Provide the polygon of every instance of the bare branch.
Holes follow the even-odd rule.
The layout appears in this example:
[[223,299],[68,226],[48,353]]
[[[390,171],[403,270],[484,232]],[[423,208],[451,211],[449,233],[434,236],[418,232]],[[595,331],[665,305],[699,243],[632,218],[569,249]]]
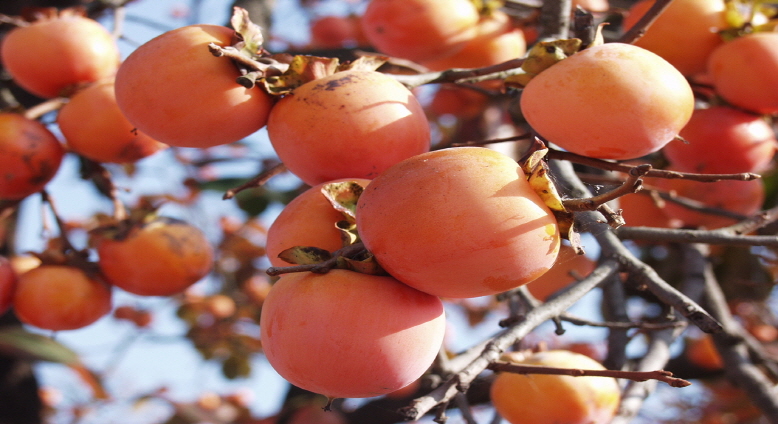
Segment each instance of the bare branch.
[[503,361],[499,361],[489,365],[488,369],[500,372],[508,372],[522,374],[564,375],[576,377],[592,376],[601,377],[608,377],[624,379],[640,382],[654,380],[666,383],[673,387],[686,387],[692,384],[689,381],[674,377],[672,373],[664,370],[646,371],[597,370],[590,370],[552,367],[545,366],[517,364]]

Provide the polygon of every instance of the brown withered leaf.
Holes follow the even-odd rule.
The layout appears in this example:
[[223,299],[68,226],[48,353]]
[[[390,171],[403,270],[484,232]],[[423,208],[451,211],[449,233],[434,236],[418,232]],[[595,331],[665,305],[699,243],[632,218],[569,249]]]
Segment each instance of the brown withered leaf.
[[278,257],[288,263],[296,265],[306,265],[317,264],[327,260],[332,257],[331,253],[327,250],[316,247],[308,246],[294,246],[279,253]]

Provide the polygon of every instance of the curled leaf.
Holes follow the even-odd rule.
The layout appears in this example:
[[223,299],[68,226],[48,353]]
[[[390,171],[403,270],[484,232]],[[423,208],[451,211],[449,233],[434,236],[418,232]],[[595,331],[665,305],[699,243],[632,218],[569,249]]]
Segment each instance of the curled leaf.
[[364,189],[360,184],[354,181],[341,182],[325,184],[321,189],[322,193],[337,211],[341,212],[351,223],[355,220],[356,205],[358,200]]
[[279,253],[278,257],[288,263],[296,265],[306,265],[317,264],[327,260],[332,257],[331,253],[327,250],[316,247],[306,246],[294,246]]
[[240,7],[234,7],[232,16],[230,22],[241,40],[234,46],[243,54],[251,58],[258,56],[263,49],[264,38],[261,31],[261,27],[250,20],[248,11]]

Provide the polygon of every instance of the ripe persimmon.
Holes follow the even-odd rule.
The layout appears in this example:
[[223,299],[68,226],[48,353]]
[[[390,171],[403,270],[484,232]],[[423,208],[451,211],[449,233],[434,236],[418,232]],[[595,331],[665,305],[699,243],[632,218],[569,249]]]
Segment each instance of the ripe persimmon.
[[[532,374],[524,375],[502,371],[496,377],[491,388],[491,400],[496,410],[509,422],[515,424],[542,424],[555,423],[574,424],[607,423],[614,417],[620,403],[620,389],[616,379],[604,377]],[[509,357],[509,360],[519,364],[578,369],[601,370],[605,369],[600,363],[585,355],[565,350],[552,350],[537,353],[520,360]]]
[[[718,32],[728,27],[725,17],[725,2],[721,0],[678,0],[672,2],[656,19],[646,31],[634,44],[657,54],[674,66],[684,75],[691,76],[705,72],[708,57],[714,49],[724,42]],[[632,5],[622,25],[627,29],[632,28],[654,3],[654,0],[643,0]]]
[[82,328],[96,321],[108,313],[112,306],[112,293],[109,285],[97,275],[77,267],[66,265],[48,265],[44,264],[19,276],[18,283],[13,302],[14,311],[21,321],[39,328],[58,331]]
[[371,181],[357,202],[356,220],[359,233],[366,247],[389,274],[412,287],[437,296],[463,298],[491,295],[512,289],[536,279],[552,266],[559,250],[560,236],[555,217],[531,186],[516,161],[491,149],[476,147],[464,147],[439,150],[412,157],[392,167]]
[[146,296],[167,296],[179,293],[207,275],[212,270],[214,253],[209,241],[199,229],[181,220],[160,217],[150,221],[132,226],[126,231],[121,231],[115,234],[108,231],[100,231],[96,234],[95,243],[99,259],[98,263],[107,281],[128,292]]
[[10,261],[5,256],[0,256],[0,314],[2,314],[9,309],[12,303],[18,279],[17,275],[12,266]]
[[372,178],[399,161],[430,150],[430,128],[422,107],[410,91],[390,76],[372,71],[349,70],[337,73],[305,83],[277,102],[270,114],[267,127],[270,140],[278,156],[288,169],[310,186],[341,178]]
[[[341,231],[336,228],[336,223],[345,219],[343,213],[337,211],[321,191],[322,186],[328,183],[322,183],[307,190],[288,203],[272,223],[268,229],[265,246],[268,258],[272,265],[278,267],[291,265],[278,257],[282,251],[297,246],[307,246],[320,248],[331,252],[343,248],[343,241],[341,237]],[[331,182],[346,181],[356,181],[365,188],[370,180],[358,179],[338,180]]]
[[546,69],[528,83],[521,96],[521,109],[529,125],[548,141],[577,154],[604,159],[632,159],[657,151],[674,138],[689,119],[694,109],[694,98],[691,88],[682,74],[664,59],[642,48],[620,43],[606,43],[580,51]]
[[65,151],[55,136],[43,125],[39,122],[14,113],[0,113],[0,199],[18,200],[41,190],[54,176],[60,167]]
[[98,162],[121,163],[132,163],[153,154],[168,146],[153,139],[135,128],[123,115],[116,102],[113,77],[96,83],[74,94],[60,110],[57,116],[57,122],[68,146],[72,151]]
[[[750,216],[758,212],[761,208],[765,198],[764,184],[761,178],[747,181],[731,180],[722,180],[714,182],[701,182],[684,179],[660,179],[655,182],[657,187],[681,197],[696,201],[703,206],[727,211],[744,216]],[[693,210],[667,200],[662,210],[669,217],[680,220],[686,226],[701,226],[709,229],[713,229],[734,224],[737,219]]]
[[301,388],[333,398],[360,398],[378,396],[398,390],[419,378],[431,365],[441,346],[446,326],[443,304],[438,298],[408,287],[391,277],[363,274],[346,270],[334,269],[325,274],[303,273],[284,274],[274,285],[262,307],[260,323],[261,339],[263,350],[272,367],[289,382]]
[[322,49],[332,49],[358,45],[366,45],[367,43],[363,34],[358,16],[340,16],[330,15],[320,17],[312,21],[310,26],[311,36],[311,47]]
[[453,54],[478,34],[476,28],[479,18],[479,13],[471,0],[370,0],[361,21],[362,27],[365,35],[372,45],[379,51],[386,54],[415,61],[430,60],[447,56]]
[[667,144],[662,151],[674,168],[681,171],[699,173],[739,173],[764,171],[772,161],[778,142],[771,126],[763,117],[725,106],[714,106],[709,108],[695,110],[690,120],[680,133],[683,140],[675,140]]
[[208,50],[209,43],[225,46],[229,45],[235,32],[231,29],[214,25],[190,25],[166,32],[140,46],[127,57],[117,72],[115,86],[117,103],[128,120],[140,131],[161,142],[174,146],[203,148],[230,143],[241,139],[255,132],[265,125],[272,103],[271,97],[259,88],[245,88],[234,81],[241,73],[230,60],[214,57]]
[[540,300],[545,301],[551,295],[576,281],[576,279],[585,277],[593,271],[595,264],[593,260],[584,255],[578,255],[570,245],[561,245],[557,258],[553,266],[545,273],[528,284],[527,288],[531,294]]
[[715,49],[708,58],[707,69],[712,78],[715,89],[725,100],[733,105],[762,114],[773,114],[778,112],[778,32],[761,32],[747,35],[737,38],[722,45]]
[[695,365],[708,370],[721,370],[724,366],[723,361],[716,347],[712,337],[708,333],[701,336],[689,338],[685,339],[686,345],[685,356]]
[[479,68],[493,65],[524,56],[527,46],[522,29],[514,26],[507,14],[499,10],[493,12],[488,16],[481,19],[477,25],[477,35],[454,54],[440,59],[422,60],[420,63],[431,70],[438,71],[455,68]]
[[11,30],[3,39],[0,49],[0,56],[4,66],[18,85],[31,93],[44,98],[56,97],[80,84],[90,83],[112,75],[116,72],[120,59],[118,46],[109,31],[96,21],[82,16],[72,15],[64,15],[59,17],[46,18]]

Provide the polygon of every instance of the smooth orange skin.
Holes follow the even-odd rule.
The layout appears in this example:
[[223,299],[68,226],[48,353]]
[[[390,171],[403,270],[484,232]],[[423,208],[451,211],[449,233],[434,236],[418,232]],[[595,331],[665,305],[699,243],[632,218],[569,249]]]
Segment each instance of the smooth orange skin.
[[332,49],[352,45],[364,45],[366,42],[363,35],[360,23],[358,18],[354,16],[323,16],[313,21],[310,28],[311,34],[311,46],[315,48],[326,49]]
[[84,17],[72,16],[58,19],[40,21],[25,27],[17,27],[8,33],[0,46],[0,59],[17,84],[31,93],[44,98],[52,98],[61,95],[63,91],[76,85],[96,81],[114,74],[119,65],[120,58],[118,46],[109,32],[96,21]]
[[420,377],[432,363],[441,346],[446,325],[443,304],[438,298],[415,290],[390,277],[362,274],[350,271],[335,269],[325,274],[301,273],[284,274],[272,288],[262,308],[260,324],[262,346],[267,359],[276,371],[289,382],[301,388],[333,398],[360,398],[384,395],[406,386]]
[[[725,180],[714,182],[701,182],[677,179],[662,179],[657,181],[658,188],[674,192],[679,196],[699,201],[707,206],[726,210],[746,216],[751,216],[760,210],[765,199],[764,184],[761,179],[747,181]],[[714,229],[734,224],[736,219],[694,211],[672,202],[666,202],[663,211],[669,217],[680,220],[685,226],[704,227],[708,229]]]
[[372,0],[368,5],[361,20],[362,28],[366,37],[377,50],[388,55],[415,61],[431,60],[453,54],[477,35],[478,11],[470,0]]
[[213,249],[204,234],[197,228],[185,222],[171,219],[158,219],[139,228],[133,229],[125,239],[112,239],[108,237],[98,237],[96,244],[100,267],[109,282],[130,293],[147,296],[170,296],[181,292],[208,274],[213,266],[214,254]]
[[10,262],[7,258],[0,256],[0,314],[5,313],[11,306],[17,284],[18,278]]
[[82,270],[76,267],[60,265],[42,265],[23,274],[19,277],[13,303],[14,311],[21,321],[39,328],[56,331],[78,329],[93,323],[108,313],[112,306],[112,295],[110,287],[104,282],[90,277]]
[[[530,374],[526,375],[504,372],[498,374],[491,387],[491,399],[496,410],[511,424],[579,424],[606,423],[611,421],[618,409],[620,398],[620,389],[615,379],[606,377],[579,377],[555,375]],[[588,369],[605,370],[601,364],[585,355],[563,350],[552,350],[537,353],[518,363],[528,365],[537,365],[564,368]]]
[[52,179],[60,167],[65,151],[59,141],[45,126],[38,122],[13,113],[0,113],[0,199],[17,200],[39,191]]
[[426,60],[421,61],[421,64],[433,71],[440,71],[455,68],[479,68],[497,64],[523,56],[526,52],[527,44],[522,30],[513,26],[508,15],[500,11],[495,11],[492,15],[481,20],[477,27],[477,36],[465,44],[463,48],[452,55],[440,59]]
[[553,266],[545,273],[528,284],[527,288],[531,294],[541,301],[547,300],[549,296],[576,281],[576,277],[583,278],[593,271],[595,264],[593,260],[584,255],[580,255],[576,254],[573,248],[568,245],[561,245],[559,253]]
[[98,162],[119,163],[133,163],[168,147],[139,131],[134,130],[135,126],[126,119],[117,105],[114,92],[114,82],[112,78],[94,84],[76,93],[60,110],[57,116],[57,122],[69,148],[76,153]]
[[724,106],[714,106],[707,109],[699,109],[694,112],[691,119],[679,134],[686,142],[675,140],[667,144],[663,149],[664,156],[671,162],[674,168],[684,172],[707,173],[732,173],[761,172],[767,169],[772,161],[778,142],[772,128],[762,117]]
[[518,287],[539,277],[553,265],[559,249],[559,233],[556,220],[537,194],[533,191],[515,160],[487,148],[470,147],[439,150],[414,157],[399,163],[372,180],[358,201],[356,215],[359,232],[365,245],[389,274],[412,287],[434,295],[453,298],[467,298],[495,294]]
[[683,75],[665,60],[642,48],[620,43],[608,43],[586,49],[550,67],[531,80],[523,91],[521,99],[521,109],[528,123],[545,139],[571,152],[595,158],[623,160],[637,158],[659,150],[677,135],[690,118],[694,108],[694,98],[691,88]]
[[668,217],[651,196],[641,193],[632,193],[619,198],[619,208],[627,226],[639,226],[665,228],[677,228],[683,224],[679,220]]
[[310,186],[342,178],[358,178],[371,179],[399,161],[430,150],[430,128],[422,107],[411,92],[394,79],[382,73],[370,71],[343,71],[304,84],[280,100],[271,111],[268,126],[269,138],[278,156],[290,171]]
[[[684,75],[691,76],[705,72],[707,64],[708,57],[714,49],[724,42],[717,32],[728,27],[725,17],[725,5],[723,0],[678,0],[672,2],[647,30],[634,44],[657,54],[672,64]],[[631,29],[653,4],[655,0],[644,0],[633,4],[623,22],[624,28]]]
[[716,92],[722,96],[727,102],[739,107],[762,114],[773,114],[778,113],[778,32],[764,32],[743,36],[722,45],[713,51],[708,60],[708,72],[712,78]]
[[237,141],[257,131],[265,125],[273,101],[269,95],[257,87],[247,89],[234,81],[241,74],[229,59],[214,57],[207,49],[210,42],[224,47],[230,44],[234,31],[228,28],[214,25],[192,25],[166,32],[139,47],[123,62],[116,75],[116,99],[120,108],[129,121],[148,136],[172,146],[205,148]]
[[[345,216],[341,212],[337,211],[321,192],[322,186],[328,183],[322,183],[307,190],[287,204],[268,229],[265,246],[268,258],[272,266],[279,267],[292,265],[277,257],[282,251],[297,246],[309,246],[321,248],[332,252],[343,247],[340,231],[334,226],[337,222],[345,220]],[[359,179],[345,179],[331,182],[346,181],[356,181],[365,188],[371,180]]]

